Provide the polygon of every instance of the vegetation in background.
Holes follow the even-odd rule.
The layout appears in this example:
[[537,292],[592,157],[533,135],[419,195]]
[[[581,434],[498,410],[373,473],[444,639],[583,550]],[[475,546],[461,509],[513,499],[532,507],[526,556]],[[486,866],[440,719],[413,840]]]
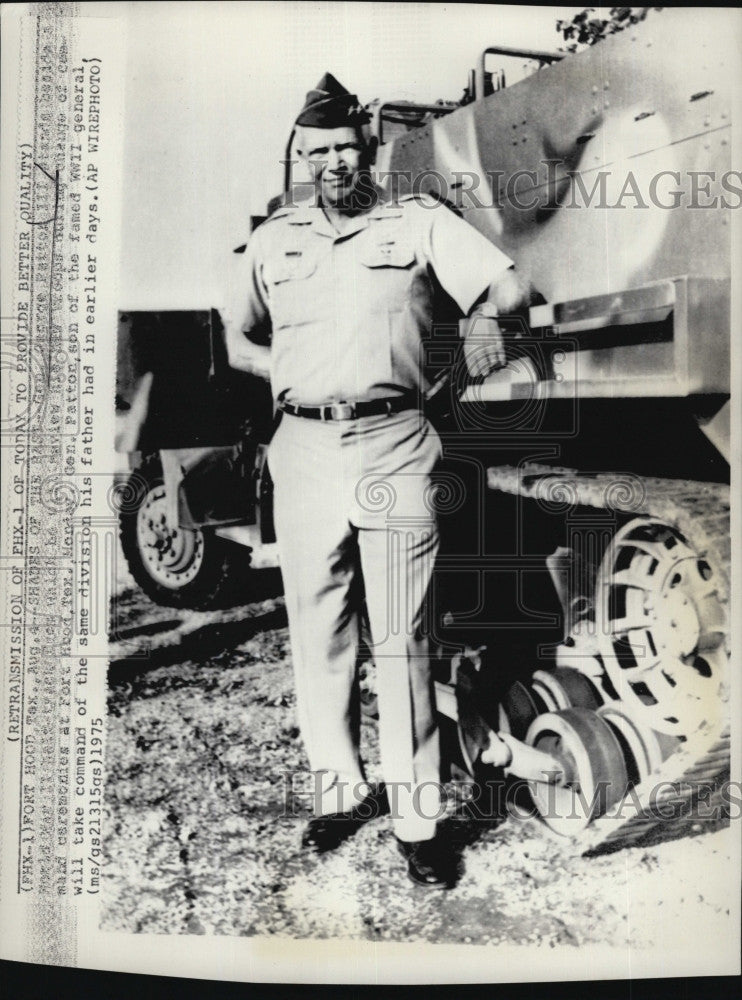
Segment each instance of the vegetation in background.
[[643,21],[651,10],[662,11],[663,7],[612,7],[608,18],[594,17],[596,9],[589,6],[575,16],[570,20],[557,20],[556,29],[567,43],[560,51],[576,52],[605,38]]

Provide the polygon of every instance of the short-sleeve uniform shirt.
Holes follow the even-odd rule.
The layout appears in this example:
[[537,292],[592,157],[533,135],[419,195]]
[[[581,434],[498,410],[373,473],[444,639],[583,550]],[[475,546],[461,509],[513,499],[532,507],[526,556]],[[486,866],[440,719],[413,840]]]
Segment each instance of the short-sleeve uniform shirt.
[[427,389],[423,363],[423,341],[431,334],[434,290],[432,274],[465,314],[497,276],[513,262],[481,234],[444,205],[425,196],[378,204],[374,209],[356,217],[348,230],[338,233],[320,207],[307,205],[281,208],[254,232],[236,269],[228,319],[246,333],[270,323],[272,395],[303,404],[317,405],[335,400],[362,400]]

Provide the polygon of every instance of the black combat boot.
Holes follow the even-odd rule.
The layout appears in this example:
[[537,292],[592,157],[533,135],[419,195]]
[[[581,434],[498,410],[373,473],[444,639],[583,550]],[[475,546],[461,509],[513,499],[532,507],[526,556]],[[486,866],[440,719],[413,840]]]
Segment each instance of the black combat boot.
[[430,840],[410,842],[396,838],[398,848],[408,865],[408,877],[415,883],[428,889],[449,889],[454,887],[457,879],[456,860],[447,839],[438,834]]

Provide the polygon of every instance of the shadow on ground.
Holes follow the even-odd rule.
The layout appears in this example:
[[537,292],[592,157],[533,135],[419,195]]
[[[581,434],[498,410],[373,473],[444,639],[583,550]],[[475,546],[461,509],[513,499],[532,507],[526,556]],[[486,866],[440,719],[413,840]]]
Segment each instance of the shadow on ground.
[[[189,661],[204,661],[231,650],[255,637],[258,633],[287,627],[285,607],[276,607],[256,616],[228,622],[211,622],[184,634],[174,631],[172,643],[161,645],[148,651],[140,649],[133,655],[112,660],[109,667],[109,688],[115,688],[118,684],[130,680],[133,674]],[[141,631],[140,635],[151,635],[155,632]]]

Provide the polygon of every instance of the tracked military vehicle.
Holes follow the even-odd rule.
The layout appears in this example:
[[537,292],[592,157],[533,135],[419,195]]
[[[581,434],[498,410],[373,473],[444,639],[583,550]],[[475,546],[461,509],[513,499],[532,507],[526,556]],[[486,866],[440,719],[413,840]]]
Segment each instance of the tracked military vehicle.
[[[678,10],[664,12],[575,56],[489,46],[469,79],[462,101],[445,104],[373,103],[378,182],[398,185],[392,197],[412,193],[446,201],[510,256],[533,292],[522,313],[504,319],[508,366],[474,385],[465,373],[456,323],[444,323],[423,350],[439,376],[435,400],[446,455],[438,490],[443,544],[436,571],[432,623],[438,709],[456,726],[459,770],[480,782],[499,768],[528,780],[533,806],[553,832],[579,835],[581,847],[634,842],[670,815],[681,815],[703,788],[720,789],[729,767],[729,585],[730,235],[732,211],[742,202],[742,176],[731,169],[730,148],[734,53],[723,45],[712,13]],[[240,551],[264,564],[274,559],[269,477],[264,460],[271,421],[264,388],[228,370],[216,313],[122,314],[119,333],[120,445],[142,464],[133,472],[120,535],[131,571],[150,596],[163,603],[203,606],[220,598]],[[506,86],[511,63],[533,70],[524,80]],[[173,350],[186,385],[173,387]],[[288,142],[285,190],[290,190],[292,141]]]

